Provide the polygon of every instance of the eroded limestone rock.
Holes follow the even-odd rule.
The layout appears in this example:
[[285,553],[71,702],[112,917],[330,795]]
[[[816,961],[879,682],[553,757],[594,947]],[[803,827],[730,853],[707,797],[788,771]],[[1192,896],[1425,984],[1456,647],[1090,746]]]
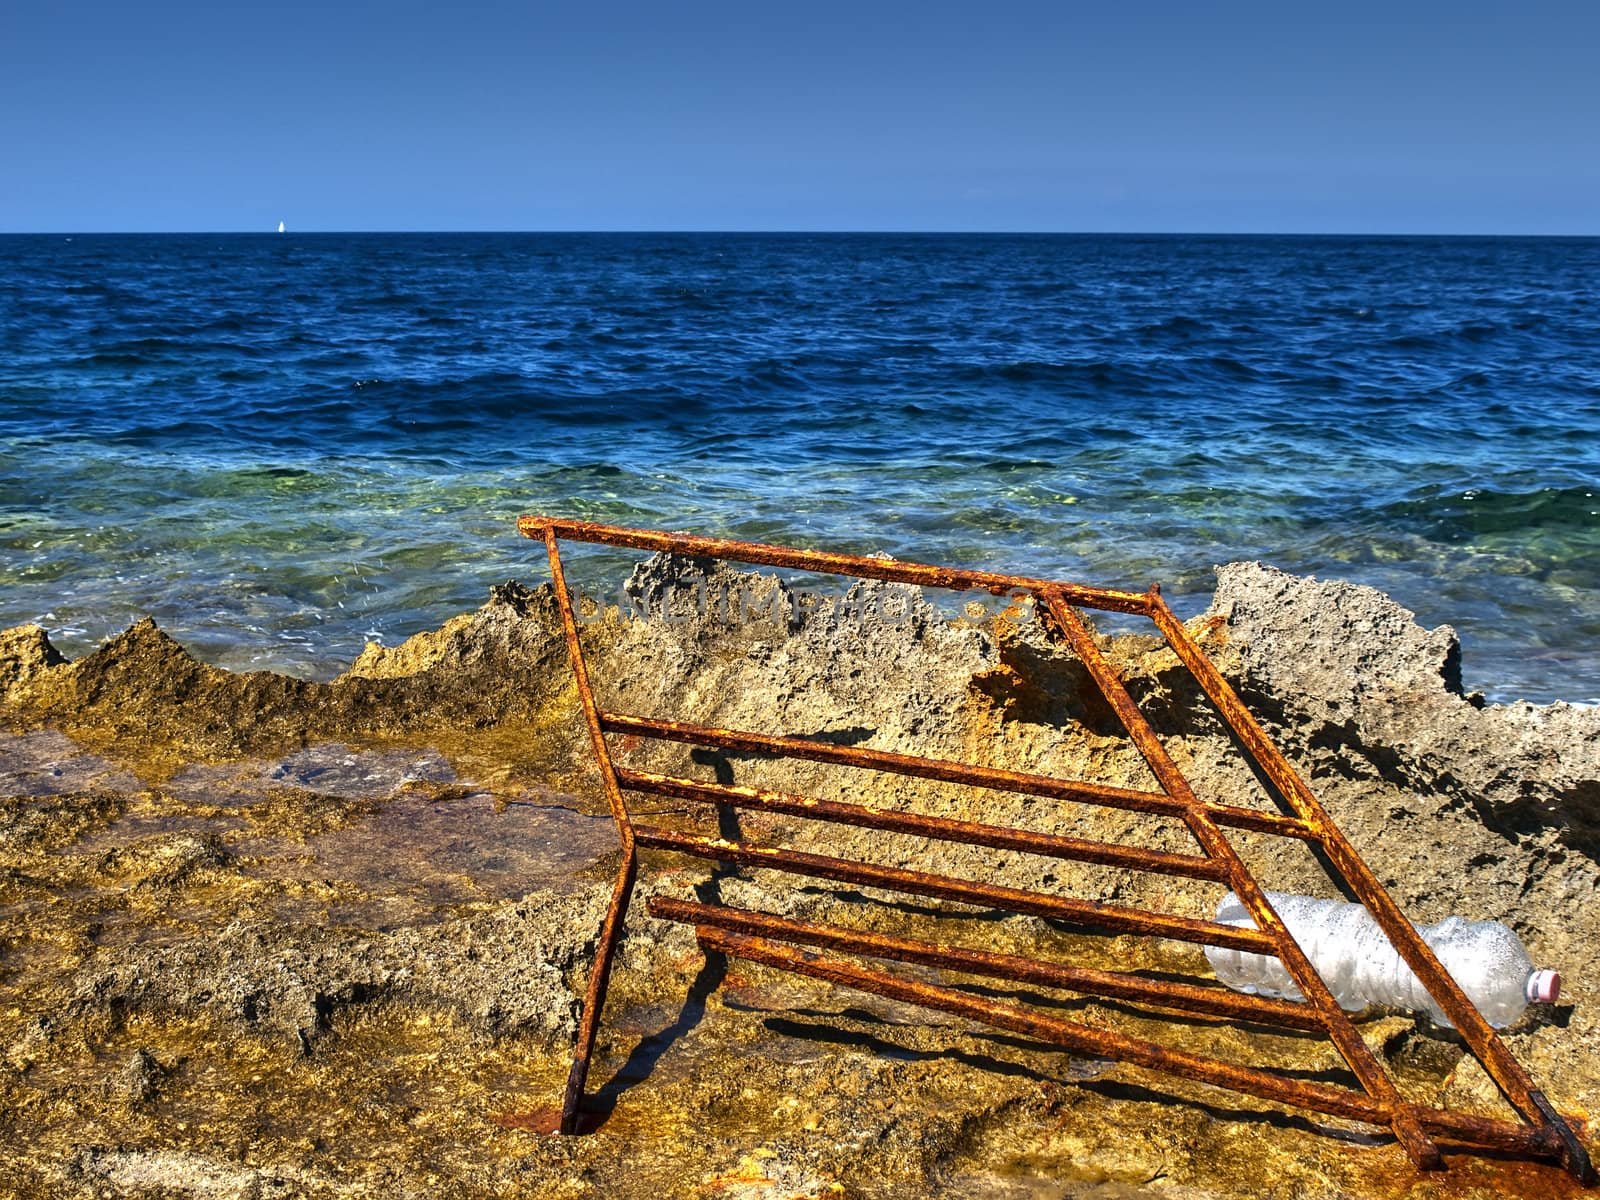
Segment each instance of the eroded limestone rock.
[[[18,732],[0,756],[0,1042],[10,1072],[0,1078],[0,1191],[70,1195],[857,1196],[1303,1196],[1432,1194],[1382,1135],[1038,1046],[936,1014],[701,955],[690,932],[644,914],[649,891],[902,932],[1113,968],[1205,974],[1194,947],[1090,936],[1022,917],[995,921],[925,903],[870,905],[847,889],[657,857],[648,862],[623,943],[592,1080],[609,1120],[586,1139],[545,1138],[615,858],[549,590],[506,584],[482,608],[392,648],[372,648],[331,684],[212,669],[145,621],[78,663],[64,662],[37,628],[0,632],[1,716]],[[1600,712],[1569,706],[1484,706],[1461,694],[1457,642],[1372,590],[1233,563],[1193,630],[1414,919],[1505,918],[1568,981],[1562,1005],[1511,1030],[1509,1043],[1561,1105],[1600,1105],[1600,1025],[1591,1014],[1600,793]],[[912,588],[867,583],[821,595],[696,560],[652,558],[627,581],[628,608],[675,594],[664,621],[583,605],[582,634],[603,704],[631,711],[837,740],[1138,787],[1154,782],[1077,662],[1025,611],[950,619]],[[1133,814],[618,738],[627,765],[1191,852],[1185,830]],[[724,834],[1208,916],[1216,887],[776,818],[724,815]],[[1231,803],[1269,803],[1175,657],[1152,638],[1119,634],[1103,646],[1201,794]],[[1117,1004],[1067,999],[1062,1013],[1198,1050],[1332,1078],[1342,1068],[1325,1044],[1212,1022],[1152,1020]],[[1450,1037],[1406,1015],[1370,1014],[1358,1028],[1412,1096],[1493,1110],[1493,1088]],[[1300,845],[1242,835],[1238,844],[1269,887],[1332,893]],[[1560,1186],[1546,1168],[1453,1158],[1453,1194],[1495,1196]],[[562,866],[562,879],[537,878],[527,845]],[[689,815],[640,801],[669,824]]]

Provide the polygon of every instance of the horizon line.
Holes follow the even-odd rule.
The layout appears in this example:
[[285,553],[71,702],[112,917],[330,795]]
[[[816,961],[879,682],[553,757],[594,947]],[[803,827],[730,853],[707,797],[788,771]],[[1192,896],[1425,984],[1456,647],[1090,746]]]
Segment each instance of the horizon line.
[[705,228],[658,229],[598,228],[460,229],[387,228],[369,229],[229,229],[31,230],[0,230],[0,237],[255,236],[452,236],[495,235],[540,236],[797,236],[1064,237],[1369,238],[1433,238],[1466,239],[1507,238],[1580,240],[1600,238],[1600,231],[1588,233],[1483,232],[1304,230],[1180,230],[920,229],[776,228],[769,229]]

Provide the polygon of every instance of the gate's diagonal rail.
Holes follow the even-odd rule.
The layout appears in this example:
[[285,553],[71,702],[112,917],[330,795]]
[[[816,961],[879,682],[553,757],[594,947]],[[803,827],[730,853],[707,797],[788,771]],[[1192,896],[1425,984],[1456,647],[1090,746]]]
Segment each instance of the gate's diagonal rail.
[[[1419,1169],[1440,1166],[1439,1142],[1474,1151],[1554,1159],[1585,1185],[1596,1178],[1583,1144],[1421,939],[1365,863],[1153,587],[1143,594],[1047,580],[539,517],[522,517],[519,531],[545,543],[573,675],[603,789],[622,843],[622,861],[595,952],[560,1127],[575,1132],[612,962],[636,881],[640,850],[662,850],[994,909],[1046,916],[1085,928],[1236,947],[1279,957],[1306,999],[1299,1004],[1220,989],[820,925],[719,905],[651,898],[652,914],[693,925],[705,949],[953,1013],[1062,1046],[1286,1104],[1387,1127]],[[798,737],[729,730],[603,709],[596,701],[558,546],[563,539],[858,578],[1031,598],[1080,661],[1144,758],[1161,790],[1140,791]],[[1507,1098],[1518,1121],[1495,1120],[1407,1102],[1338,1004],[1229,839],[1226,828],[1300,839],[1320,848],[1340,881],[1365,904]],[[668,796],[720,809],[736,808],[1225,884],[1237,894],[1256,924],[1254,929],[821,854],[633,824],[628,793]],[[843,766],[1142,813],[1182,821],[1202,853],[1176,853],[616,767],[607,734]],[[820,953],[819,949],[1097,995],[1173,1011],[1320,1033],[1334,1045],[1360,1085],[1357,1091],[1187,1053],[945,984],[928,984]],[[1077,613],[1078,606],[1150,618],[1290,811],[1281,813],[1203,801],[1195,793]]]
[[1420,1169],[1440,1166],[1439,1151],[1406,1106],[1394,1084],[1268,901],[1265,892],[1203,806],[1074,610],[1054,591],[1044,593],[1045,609],[1091,675],[1167,794],[1184,804],[1188,825],[1208,853],[1227,865],[1230,884],[1258,928],[1274,943],[1277,955],[1308,1002],[1321,1011],[1328,1036],[1367,1091],[1383,1105],[1398,1140]]

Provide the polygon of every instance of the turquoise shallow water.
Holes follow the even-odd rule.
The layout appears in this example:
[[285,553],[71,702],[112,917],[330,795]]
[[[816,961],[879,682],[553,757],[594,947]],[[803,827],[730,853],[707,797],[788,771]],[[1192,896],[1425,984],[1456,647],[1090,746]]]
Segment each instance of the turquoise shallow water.
[[[0,621],[40,620],[68,653],[80,653],[147,612],[214,662],[331,676],[370,639],[392,642],[480,602],[494,581],[543,578],[540,554],[512,530],[518,512],[539,511],[1143,587],[1158,578],[1183,613],[1204,605],[1214,564],[1240,558],[1372,584],[1464,635],[1466,683],[1499,699],[1600,699],[1600,240],[796,235],[242,235],[0,238]],[[589,585],[613,581],[621,560],[584,560],[576,570]]]

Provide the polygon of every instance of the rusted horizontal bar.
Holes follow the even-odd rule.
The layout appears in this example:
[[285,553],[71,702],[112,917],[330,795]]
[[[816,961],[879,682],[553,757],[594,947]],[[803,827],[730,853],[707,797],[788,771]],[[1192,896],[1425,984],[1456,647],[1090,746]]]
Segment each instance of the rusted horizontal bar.
[[[601,711],[600,722],[607,731],[685,743],[883,771],[901,775],[1167,816],[1184,820],[1189,806],[1165,794],[1121,788],[854,746],[844,746],[814,738],[766,735]],[[1263,833],[1313,840],[1315,836],[1303,822],[1277,814],[1236,806],[1204,805],[1217,823]]]
[[678,900],[658,895],[648,900],[648,912],[659,918],[699,926],[707,926],[875,958],[888,959],[1017,982],[1070,990],[1078,993],[1139,1002],[1157,1007],[1321,1033],[1325,1026],[1315,1010],[1303,1004],[1121,973],[1074,967],[1063,964],[815,924],[759,912]]
[[[1387,1106],[1364,1094],[1190,1053],[1113,1031],[1036,1013],[1020,1006],[971,995],[958,989],[923,983],[764,939],[707,927],[697,932],[704,949],[944,1012],[1054,1044],[1085,1055],[1104,1057],[1292,1106],[1380,1126],[1390,1124],[1394,1116]],[[1459,1145],[1546,1157],[1557,1156],[1549,1131],[1422,1106],[1404,1106],[1426,1131]]]
[[524,515],[518,519],[518,531],[529,538],[544,538],[548,529],[559,538],[650,551],[736,561],[823,574],[833,574],[961,591],[981,590],[999,595],[1050,588],[1059,591],[1073,603],[1097,609],[1147,615],[1149,595],[989,572],[956,569],[890,559],[783,548],[760,543],[679,534],[539,516]]
[[909,812],[825,800],[740,786],[718,784],[619,768],[617,773],[620,783],[629,790],[713,804],[721,804],[973,845],[1211,881],[1224,881],[1226,872],[1218,861],[1195,855],[1177,854],[1091,840],[1028,831]]
[[798,851],[706,837],[655,827],[635,826],[637,845],[833,880],[849,884],[933,897],[1088,926],[1275,955],[1274,941],[1258,931],[1179,916],[1093,902]]

